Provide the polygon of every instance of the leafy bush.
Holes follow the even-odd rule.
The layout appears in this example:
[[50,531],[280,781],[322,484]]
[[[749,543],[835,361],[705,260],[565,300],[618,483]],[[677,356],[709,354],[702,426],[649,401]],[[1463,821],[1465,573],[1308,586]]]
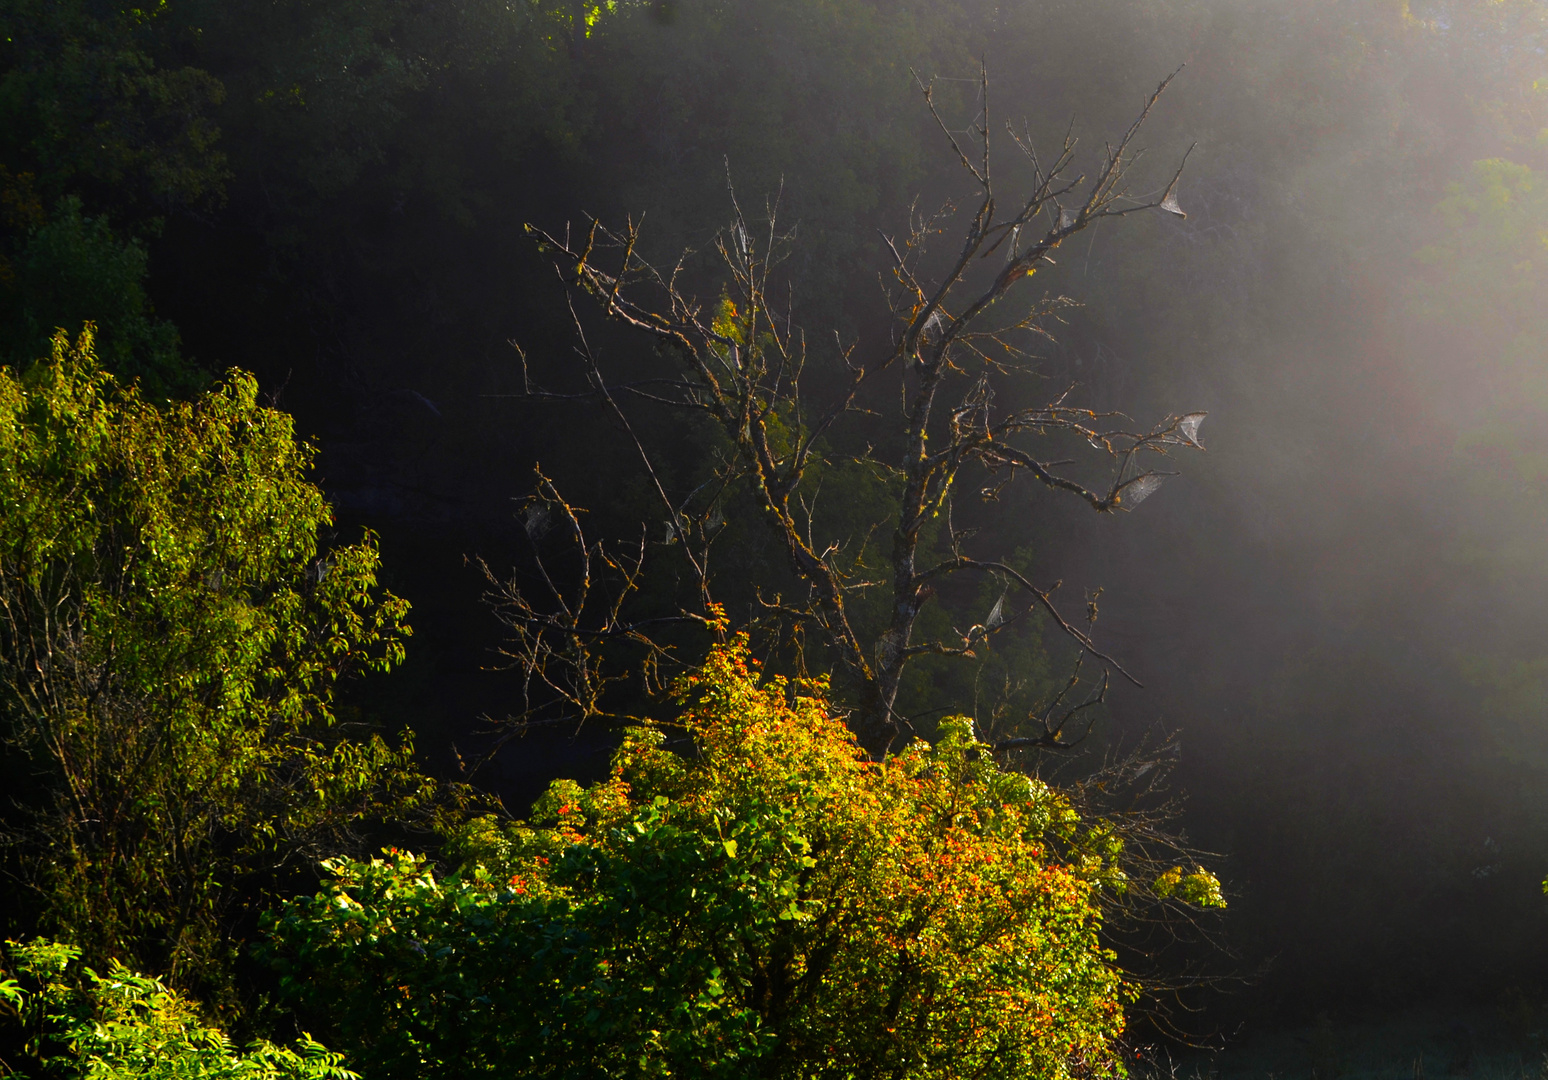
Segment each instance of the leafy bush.
[[357,1080],[356,1075],[343,1067],[343,1058],[305,1036],[290,1048],[259,1041],[244,1053],[236,1050],[224,1032],[202,1024],[195,1004],[155,979],[137,975],[115,962],[106,977],[78,966],[79,950],[64,944],[40,940],[26,944],[10,943],[9,951],[18,973],[32,985],[27,989],[15,978],[0,981],[0,1002],[10,1004],[25,1028],[27,1056],[48,1075],[104,1080]]
[[616,756],[610,778],[589,788],[561,780],[537,803],[530,825],[478,819],[459,838],[468,860],[458,873],[439,878],[423,858],[397,852],[371,862],[332,862],[333,881],[317,896],[289,902],[274,922],[268,955],[290,996],[372,1077],[580,1076],[856,1076],[939,1077],[1108,1076],[1122,1073],[1114,1048],[1129,990],[1099,942],[1095,890],[1122,877],[1100,854],[1060,861],[1051,850],[1079,850],[1083,826],[1064,800],[1037,780],[999,770],[962,720],[948,723],[937,746],[919,741],[883,763],[869,760],[824,702],[824,687],[759,680],[743,640],[714,651],[702,673],[683,687],[691,755],[671,752],[660,730],[633,730]]

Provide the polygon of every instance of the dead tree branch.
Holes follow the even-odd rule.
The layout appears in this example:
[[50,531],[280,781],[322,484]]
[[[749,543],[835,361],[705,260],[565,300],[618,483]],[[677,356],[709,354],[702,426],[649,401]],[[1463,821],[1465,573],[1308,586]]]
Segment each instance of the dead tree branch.
[[[929,240],[953,208],[931,217],[912,217],[908,235],[883,237],[892,260],[888,301],[899,331],[863,362],[854,348],[839,350],[843,384],[823,399],[802,387],[808,348],[774,277],[784,241],[773,211],[755,230],[737,205],[732,223],[714,242],[725,288],[719,303],[701,303],[685,286],[685,259],[661,268],[641,257],[636,223],[614,233],[594,220],[580,237],[531,229],[569,287],[587,291],[609,318],[648,334],[676,366],[675,376],[628,385],[630,392],[711,417],[735,451],[717,470],[715,484],[749,490],[807,595],[779,598],[768,610],[796,620],[826,642],[835,670],[856,690],[854,718],[863,741],[884,754],[907,725],[896,711],[900,682],[909,662],[923,655],[968,657],[1005,624],[976,623],[950,638],[919,638],[920,611],[941,598],[940,582],[961,573],[995,572],[1014,584],[1088,658],[1101,664],[1100,688],[1071,708],[1074,681],[1034,726],[1027,745],[1063,747],[1068,727],[1103,701],[1111,672],[1137,680],[1058,610],[1051,587],[1040,587],[1002,559],[971,556],[963,548],[970,534],[947,530],[948,555],[941,557],[933,537],[968,467],[989,473],[986,498],[1022,475],[1079,499],[1099,513],[1133,509],[1173,474],[1156,466],[1177,450],[1198,449],[1202,411],[1177,414],[1148,429],[1129,430],[1125,418],[1071,405],[1068,390],[1034,408],[997,407],[995,381],[1028,370],[1031,343],[1047,336],[1045,323],[1071,302],[1060,295],[1009,302],[1066,240],[1102,221],[1154,209],[1176,213],[1181,161],[1158,199],[1133,199],[1128,186],[1137,137],[1172,78],[1167,76],[1116,143],[1105,146],[1090,177],[1074,172],[1078,148],[1071,133],[1046,163],[1025,136],[1009,135],[1031,166],[1032,184],[1003,213],[994,176],[987,77],[981,79],[981,108],[966,142],[951,130],[938,109],[932,84],[920,81],[919,90],[975,191],[957,248],[940,269],[926,258]],[[892,534],[884,584],[891,598],[882,628],[861,628],[849,602],[857,590],[878,587],[876,576],[843,557],[844,543],[814,531],[812,470],[849,416],[874,413],[874,388],[885,375],[901,385],[901,437],[873,458],[896,480],[892,514],[877,526]],[[668,497],[581,333],[579,354],[594,397],[605,402],[633,439],[669,514],[669,534],[687,506]],[[1045,447],[1084,444],[1111,464],[1111,482],[1093,488]],[[568,608],[546,622],[518,604],[510,624],[546,641],[584,637]],[[577,674],[550,688],[582,711],[592,709],[594,674]],[[714,590],[700,547],[688,553],[699,581],[699,618],[710,624]],[[519,646],[519,662],[540,680],[554,654]],[[628,624],[611,608],[608,632],[629,638]],[[620,561],[614,567],[627,583],[640,563]]]

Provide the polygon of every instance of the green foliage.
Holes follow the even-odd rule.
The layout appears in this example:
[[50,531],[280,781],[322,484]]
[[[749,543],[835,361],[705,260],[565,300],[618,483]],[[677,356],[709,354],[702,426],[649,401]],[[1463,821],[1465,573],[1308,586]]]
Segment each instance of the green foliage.
[[1417,313],[1421,318],[1455,318],[1465,307],[1475,320],[1487,308],[1496,318],[1505,314],[1514,324],[1539,322],[1541,315],[1536,299],[1541,293],[1543,268],[1548,267],[1548,191],[1532,167],[1497,158],[1474,162],[1467,178],[1450,184],[1435,210],[1441,229],[1436,241],[1421,248],[1416,257],[1423,270],[1416,285]]
[[51,216],[44,216],[26,177],[13,178],[0,172],[0,196],[7,196],[6,229],[0,229],[0,360],[21,365],[49,352],[49,343],[58,327],[77,335],[87,323],[95,324],[98,361],[123,379],[139,379],[143,391],[152,398],[190,392],[207,380],[180,355],[178,335],[172,324],[154,318],[146,288],[148,254],[142,242],[117,236],[103,217],[86,217],[80,200],[72,196],[61,199]]
[[10,0],[0,13],[0,163],[15,171],[35,173],[48,199],[91,191],[100,203],[152,215],[176,207],[216,205],[227,177],[224,157],[216,148],[219,132],[210,116],[225,94],[219,81],[195,67],[159,67],[155,59],[166,4],[139,6],[89,0]]
[[[823,687],[761,681],[741,642],[715,650],[702,673],[683,686],[694,754],[674,755],[657,730],[633,730],[617,754],[610,778],[589,788],[559,780],[535,806],[529,824],[473,821],[459,838],[467,860],[458,873],[439,878],[422,858],[397,852],[370,862],[331,862],[334,880],[316,897],[290,902],[273,923],[269,958],[304,1015],[322,1021],[369,1075],[385,1077],[851,1075],[914,1077],[1111,1076],[1123,1073],[1115,1049],[1129,990],[1098,940],[1097,890],[1115,873],[1066,802],[1039,781],[997,769],[963,721],[950,722],[935,747],[920,741],[884,763],[870,762],[822,698]],[[1083,849],[1072,863],[1050,853],[1068,845]]]
[[170,974],[177,983],[218,978],[236,945],[224,933],[239,897],[285,860],[346,850],[359,823],[413,814],[434,787],[415,770],[411,743],[347,737],[333,716],[333,687],[350,672],[387,671],[402,657],[407,604],[376,587],[378,556],[373,539],[324,550],[318,535],[332,520],[322,492],[304,477],[313,451],[295,438],[288,415],[258,405],[256,381],[239,371],[192,402],[154,406],[98,368],[89,327],[75,344],[57,335],[51,359],[21,373],[0,368],[0,759],[19,809],[7,816],[14,847],[43,904],[42,924],[81,944],[94,963],[113,957]]
[[79,949],[56,942],[36,940],[27,943],[9,942],[11,965],[31,985],[24,995],[16,978],[5,981],[16,989],[13,1002],[26,1033],[26,1054],[39,1065],[41,1076],[80,1078],[84,1080],[357,1080],[356,1074],[344,1068],[343,1059],[304,1035],[292,1048],[260,1041],[240,1053],[223,1031],[204,1024],[194,1003],[156,979],[138,975],[114,961],[106,977],[78,965]]
[[[1540,301],[1548,280],[1548,187],[1540,171],[1518,162],[1495,158],[1473,162],[1465,177],[1449,185],[1435,209],[1435,239],[1418,250],[1403,314],[1412,320],[1405,330],[1413,343],[1425,338],[1440,343],[1462,361],[1413,372],[1419,386],[1445,395],[1449,409],[1452,478],[1460,495],[1472,503],[1451,556],[1476,570],[1513,577],[1535,574],[1540,557],[1538,537],[1548,522],[1544,483],[1548,478],[1548,368],[1542,361],[1548,345],[1548,315]],[[1453,381],[1450,385],[1426,386],[1448,373]]]
[[[1464,177],[1450,184],[1435,209],[1436,239],[1418,250],[1404,314],[1411,317],[1410,341],[1426,334],[1466,359],[1452,375],[1455,384],[1435,387],[1447,396],[1450,443],[1448,479],[1466,511],[1457,515],[1458,526],[1445,555],[1453,574],[1475,580],[1492,593],[1502,585],[1520,597],[1520,582],[1536,580],[1541,560],[1541,537],[1548,526],[1548,364],[1548,315],[1540,301],[1548,281],[1548,187],[1540,170],[1515,161],[1493,158],[1474,162]],[[1548,769],[1548,744],[1541,736],[1541,715],[1548,696],[1548,659],[1516,640],[1497,643],[1489,653],[1455,657],[1454,666],[1461,678],[1484,692],[1482,714],[1489,752],[1502,754],[1508,764]],[[1435,379],[1436,375],[1416,371],[1416,380]]]
[[464,228],[495,208],[472,176],[486,154],[506,163],[537,144],[552,152],[575,138],[568,70],[571,4],[512,4],[494,0],[442,5],[386,0],[365,4],[314,3],[309,0],[188,0],[170,14],[199,42],[201,55],[232,89],[222,123],[240,136],[231,141],[240,185],[263,175],[264,227],[272,243],[285,250],[304,238],[316,241],[370,225],[381,203],[421,199]]
[[1159,876],[1153,886],[1154,893],[1162,898],[1174,897],[1200,907],[1224,908],[1226,903],[1222,895],[1220,883],[1213,873],[1199,869],[1189,872],[1180,867],[1173,867]]
[[89,322],[96,324],[100,362],[122,377],[139,379],[150,396],[188,395],[208,379],[180,355],[177,330],[155,316],[147,291],[148,241],[159,234],[169,211],[210,211],[220,204],[228,176],[212,114],[224,96],[219,80],[193,67],[159,65],[155,56],[167,54],[165,3],[137,6],[82,0],[18,0],[0,9],[0,321],[0,363],[23,364],[47,353],[49,340],[60,327],[75,335]]

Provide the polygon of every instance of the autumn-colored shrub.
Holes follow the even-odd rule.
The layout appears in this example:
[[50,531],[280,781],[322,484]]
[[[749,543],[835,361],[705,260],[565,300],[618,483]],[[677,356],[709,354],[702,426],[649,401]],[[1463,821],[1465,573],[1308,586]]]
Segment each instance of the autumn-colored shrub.
[[722,1076],[1054,1077],[1120,1075],[1114,1044],[1123,1028],[1126,985],[1098,938],[1097,890],[1122,879],[1107,857],[1079,853],[1083,824],[1063,799],[1039,781],[999,769],[963,721],[948,722],[934,747],[920,740],[882,763],[870,760],[825,702],[823,686],[762,679],[742,640],[714,651],[702,671],[683,685],[686,738],[679,745],[662,730],[630,731],[606,780],[589,788],[557,781],[522,825],[481,818],[459,838],[467,863],[444,878],[412,854],[329,865],[335,879],[321,894],[290,903],[273,923],[269,957],[306,1018],[367,1075],[385,1077],[548,1076]]

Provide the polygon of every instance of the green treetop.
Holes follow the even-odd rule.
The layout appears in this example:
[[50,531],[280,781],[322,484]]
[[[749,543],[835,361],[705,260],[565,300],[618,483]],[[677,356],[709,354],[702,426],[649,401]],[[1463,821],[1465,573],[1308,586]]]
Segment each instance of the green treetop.
[[343,738],[333,712],[333,687],[347,673],[391,668],[402,656],[407,604],[376,587],[378,555],[373,539],[325,550],[318,539],[332,517],[322,492],[305,477],[313,451],[295,438],[289,416],[258,404],[256,380],[238,371],[193,401],[156,407],[97,367],[90,329],[74,344],[57,335],[50,358],[21,373],[0,367],[0,768],[19,811],[6,814],[11,853],[42,903],[42,926],[85,948],[88,961],[104,965],[109,956],[187,985],[218,974],[238,946],[224,934],[242,901],[278,866],[346,851],[350,828],[364,819],[407,810],[430,792],[412,768],[411,746]]

